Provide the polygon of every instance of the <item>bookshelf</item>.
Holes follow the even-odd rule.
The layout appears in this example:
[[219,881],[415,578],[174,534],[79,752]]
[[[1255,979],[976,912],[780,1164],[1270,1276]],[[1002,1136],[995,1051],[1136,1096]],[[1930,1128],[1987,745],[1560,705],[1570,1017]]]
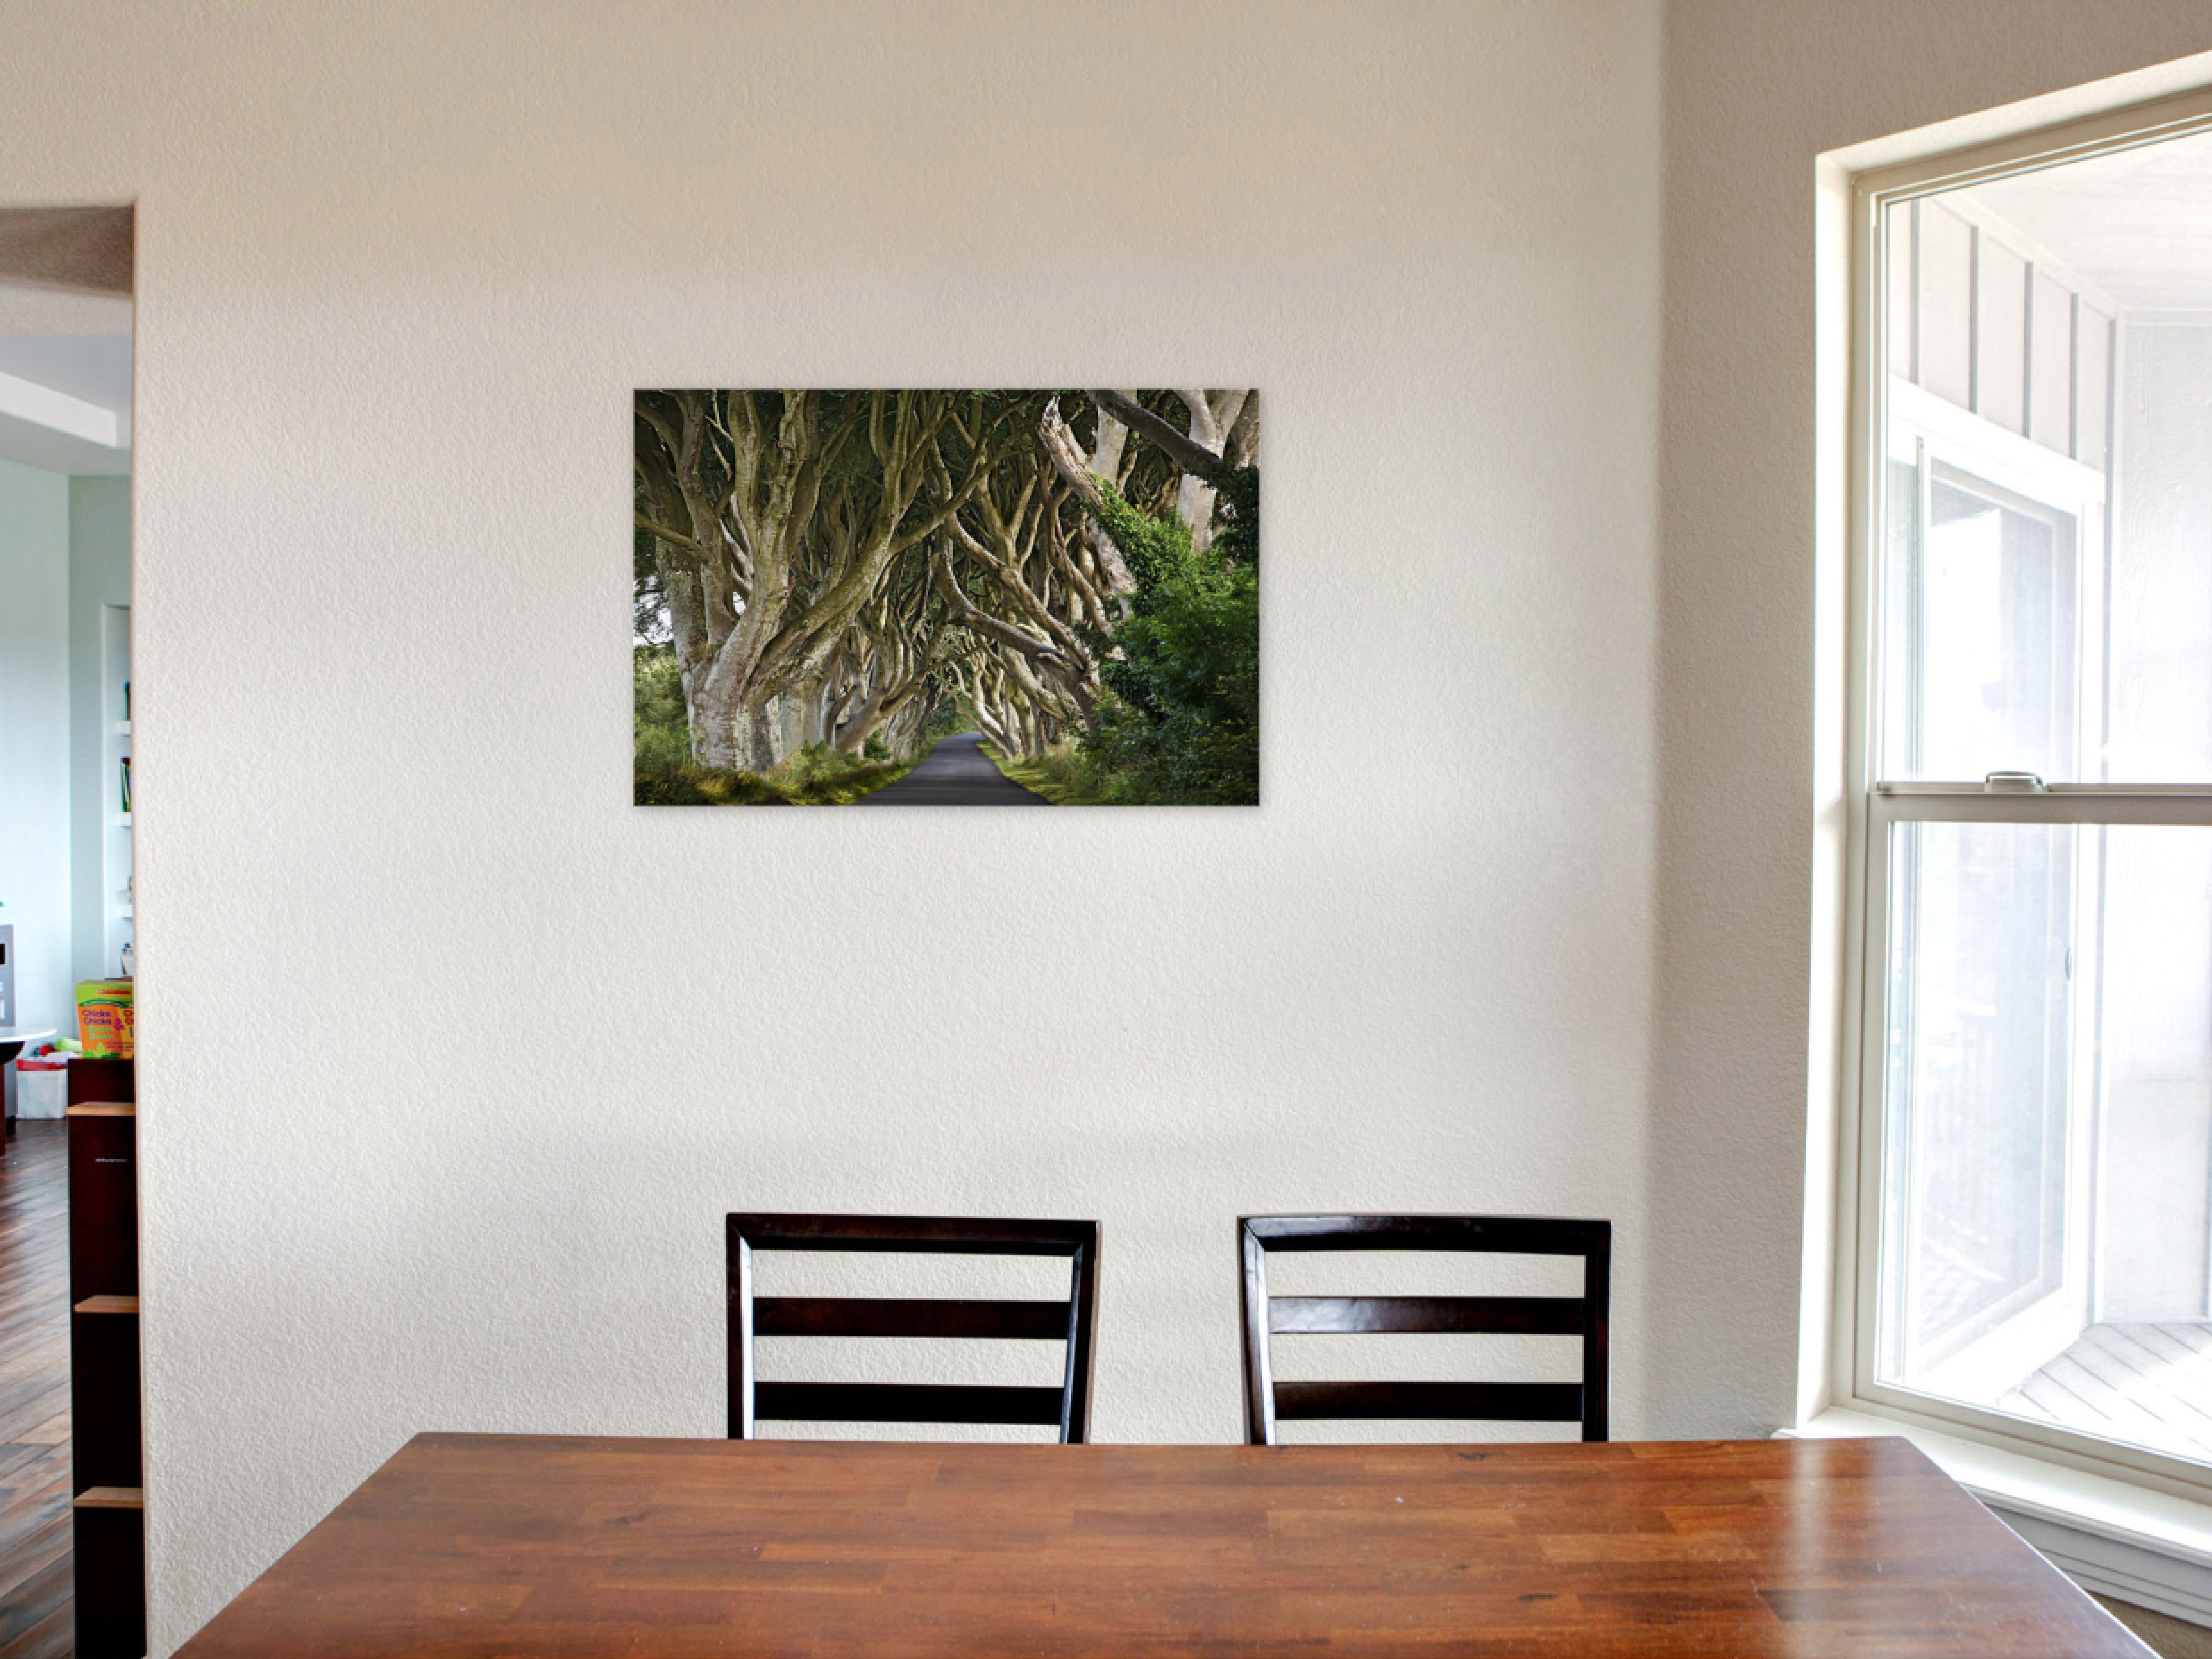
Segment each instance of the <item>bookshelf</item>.
[[71,1341],[72,1508],[78,1656],[82,1659],[139,1659],[145,1652],[143,1481],[136,1142],[135,1065],[132,1060],[82,1058],[69,1067],[69,1273]]

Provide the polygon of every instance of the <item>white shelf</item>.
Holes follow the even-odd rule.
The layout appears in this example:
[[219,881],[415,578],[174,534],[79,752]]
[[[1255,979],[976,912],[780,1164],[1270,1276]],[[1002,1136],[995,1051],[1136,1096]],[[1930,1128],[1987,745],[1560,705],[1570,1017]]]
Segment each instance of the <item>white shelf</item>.
[[132,731],[131,722],[128,720],[115,722],[114,730],[117,734],[126,736],[131,735]]
[[132,814],[127,811],[111,815],[109,821],[111,826],[129,829],[132,827]]

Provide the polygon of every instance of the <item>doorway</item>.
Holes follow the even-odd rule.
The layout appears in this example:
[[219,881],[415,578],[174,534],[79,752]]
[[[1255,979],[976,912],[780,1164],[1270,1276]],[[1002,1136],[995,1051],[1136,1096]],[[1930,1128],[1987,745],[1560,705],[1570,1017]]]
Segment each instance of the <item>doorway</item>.
[[[131,1501],[88,1493],[83,1477],[99,1460],[84,1435],[137,1434],[137,1296],[84,1294],[70,1229],[70,1106],[102,1066],[100,1095],[121,1094],[131,1060],[81,1061],[67,1051],[79,1038],[82,987],[129,979],[136,969],[131,541],[133,213],[129,207],[0,210],[0,768],[8,808],[0,816],[1,1063],[13,1073],[0,1145],[0,1659],[143,1650],[143,1625],[121,1635],[76,1619],[79,1576],[109,1540],[135,1532],[143,1564],[143,1510],[102,1512],[88,1534],[81,1525],[88,1507]],[[125,1595],[143,1603],[143,1567],[125,1565]],[[112,1006],[127,1006],[126,986],[107,994]]]

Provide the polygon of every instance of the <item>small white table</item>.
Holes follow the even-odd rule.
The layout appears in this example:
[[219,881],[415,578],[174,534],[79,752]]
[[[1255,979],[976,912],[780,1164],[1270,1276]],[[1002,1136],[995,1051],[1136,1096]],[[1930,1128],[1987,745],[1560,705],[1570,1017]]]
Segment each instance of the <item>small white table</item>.
[[22,1026],[0,1026],[0,1118],[4,1118],[4,1130],[0,1132],[0,1155],[4,1155],[4,1139],[13,1139],[16,1133],[17,1087],[16,1059],[27,1046],[53,1038],[55,1029]]

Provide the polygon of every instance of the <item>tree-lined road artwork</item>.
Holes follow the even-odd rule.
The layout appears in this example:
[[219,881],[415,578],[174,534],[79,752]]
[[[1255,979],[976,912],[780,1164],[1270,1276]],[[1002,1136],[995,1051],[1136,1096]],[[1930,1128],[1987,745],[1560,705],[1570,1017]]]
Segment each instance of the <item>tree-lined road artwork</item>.
[[640,805],[872,804],[1256,805],[1259,798],[1259,395],[1255,391],[708,391],[641,390],[634,405],[634,799]]

